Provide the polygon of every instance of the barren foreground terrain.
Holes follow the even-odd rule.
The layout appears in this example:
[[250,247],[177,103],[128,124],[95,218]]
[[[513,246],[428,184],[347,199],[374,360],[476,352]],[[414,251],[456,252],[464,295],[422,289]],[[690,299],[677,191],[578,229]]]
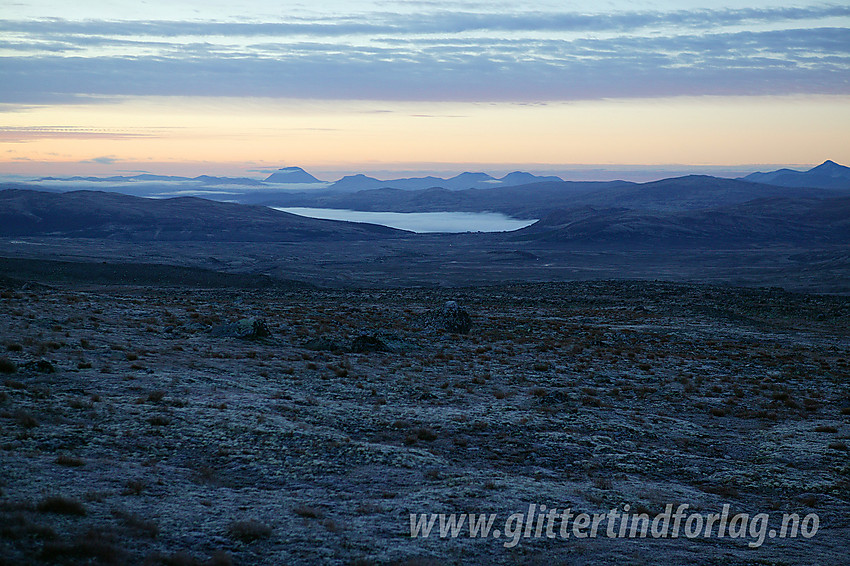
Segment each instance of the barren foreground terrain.
[[[442,289],[347,290],[289,289],[201,289],[118,286],[46,286],[8,282],[0,297],[0,491],[0,564],[56,563],[241,564],[615,564],[846,564],[850,525],[850,298],[793,294],[778,290],[641,282],[593,282]],[[769,513],[773,526],[782,513],[817,514],[820,528],[812,538],[769,539],[755,549],[750,538],[523,538],[508,548],[508,538],[410,537],[410,513],[494,513],[498,529],[510,514],[526,512],[530,504],[590,513],[629,508],[652,515],[684,502],[702,514],[719,513],[726,503],[732,512]],[[440,317],[446,301],[456,301],[474,323],[468,334],[447,332]]]

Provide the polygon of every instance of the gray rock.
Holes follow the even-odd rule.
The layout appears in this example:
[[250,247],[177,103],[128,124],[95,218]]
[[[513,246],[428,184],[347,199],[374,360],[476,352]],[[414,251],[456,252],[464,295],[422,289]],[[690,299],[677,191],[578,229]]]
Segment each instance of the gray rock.
[[36,371],[42,373],[54,373],[56,370],[55,366],[49,361],[44,359],[39,359],[41,360],[27,362],[27,363],[23,365],[23,368],[30,371]]
[[447,301],[439,313],[435,314],[434,321],[438,327],[448,332],[454,333],[465,334],[471,330],[472,324],[472,320],[469,314],[454,301]]
[[387,345],[378,337],[374,335],[368,335],[364,334],[359,336],[352,341],[351,350],[349,351],[356,353],[367,353],[371,352],[384,351],[388,350]]

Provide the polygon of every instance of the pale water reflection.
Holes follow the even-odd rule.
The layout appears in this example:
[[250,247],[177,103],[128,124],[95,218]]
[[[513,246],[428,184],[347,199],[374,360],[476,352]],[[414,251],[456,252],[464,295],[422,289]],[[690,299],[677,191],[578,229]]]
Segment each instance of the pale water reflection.
[[279,210],[311,218],[352,221],[377,224],[420,233],[438,232],[445,233],[513,231],[533,224],[537,220],[525,220],[513,218],[500,213],[488,212],[438,212],[416,213],[381,212],[301,207],[271,207]]

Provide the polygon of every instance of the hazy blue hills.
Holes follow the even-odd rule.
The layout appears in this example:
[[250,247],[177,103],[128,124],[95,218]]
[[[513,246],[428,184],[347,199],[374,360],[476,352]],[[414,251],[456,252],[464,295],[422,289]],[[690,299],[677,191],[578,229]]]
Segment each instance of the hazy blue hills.
[[[401,178],[382,180],[362,174],[348,175],[334,182],[325,183],[329,192],[353,192],[383,188],[390,188],[402,190],[421,190],[433,188],[443,188],[449,190],[461,190],[475,188],[482,189],[496,187],[512,186],[531,183],[552,181],[561,182],[561,178],[554,176],[537,176],[530,173],[516,171],[499,178],[480,172],[465,172],[450,178],[431,176]],[[266,178],[263,182],[280,185],[314,183],[324,183],[299,167],[285,167]]]
[[385,188],[390,188],[402,190],[422,190],[437,187],[445,188],[448,183],[446,179],[433,176],[429,176],[412,178],[405,178],[386,180],[379,180],[375,178],[364,175],[353,175],[344,177],[338,181],[329,185],[328,190],[334,192],[344,191],[349,192]]
[[110,182],[154,181],[190,181],[191,177],[174,176],[147,174],[141,174],[132,176],[112,176],[106,177],[84,176],[58,177],[42,177],[35,180],[37,181],[82,181],[103,183]]
[[499,179],[501,186],[514,186],[526,184],[545,182],[558,182],[563,180],[556,176],[538,176],[530,173],[519,171],[515,171],[508,174]]
[[264,183],[255,179],[245,178],[219,177],[206,175],[203,175],[192,178],[191,180],[210,186],[221,185],[238,185],[258,187],[264,185]]
[[348,175],[334,182],[322,181],[300,167],[293,166],[279,169],[262,180],[243,177],[228,177],[205,175],[191,177],[150,174],[146,173],[129,176],[96,177],[92,176],[51,177],[40,177],[29,181],[15,180],[15,185],[33,188],[64,190],[84,189],[95,184],[100,189],[147,197],[192,196],[249,203],[259,203],[278,193],[309,192],[317,194],[355,193],[359,191],[386,188],[411,191],[439,188],[455,191],[474,188],[485,189],[543,182],[562,182],[558,176],[538,176],[530,173],[515,171],[497,179],[482,172],[466,172],[447,179],[434,176],[428,176],[382,180],[362,174]]
[[204,241],[298,241],[388,238],[408,234],[403,231],[376,225],[312,219],[277,211],[266,207],[219,202],[193,197],[183,197],[168,199],[149,199],[102,191],[75,191],[62,193],[12,189],[0,191],[0,236],[45,236],[116,239],[121,240]]
[[[310,183],[267,183],[255,181],[260,186],[242,185],[240,190],[226,177],[199,176],[189,180],[187,185],[152,181],[138,181],[108,186],[111,192],[129,192],[137,196],[199,196],[205,199],[281,207],[308,207],[380,212],[499,212],[519,219],[539,219],[556,210],[587,206],[598,210],[616,208],[641,210],[674,211],[709,209],[765,198],[825,198],[849,194],[847,190],[787,186],[699,175],[693,175],[643,183],[620,181],[597,182],[549,181],[507,186],[488,185],[484,188],[452,189],[441,187],[418,189],[391,187],[355,190],[360,183],[368,184],[370,178],[363,175],[342,178],[337,184],[343,184],[344,189],[322,188],[303,189],[315,185]],[[485,174],[469,173],[446,180],[464,184],[495,180]],[[287,168],[293,180],[305,181],[316,177],[303,177],[301,168]],[[35,185],[6,183],[5,188],[40,188]],[[514,173],[502,178],[527,179],[524,173]],[[430,185],[437,178],[421,177],[416,180]],[[88,189],[86,181],[77,181],[72,187]],[[47,184],[44,189],[55,189],[55,184]],[[208,189],[196,190],[202,183]],[[296,189],[276,187],[301,187]]]
[[[560,208],[582,205],[601,207],[688,209],[728,204],[765,197],[836,196],[850,191],[850,168],[828,161],[807,171],[784,169],[766,173],[761,172],[734,179],[695,175],[661,180],[652,183],[612,182],[567,182],[555,176],[541,176],[517,170],[499,178],[480,172],[465,172],[449,178],[426,176],[382,180],[362,174],[348,175],[334,182],[321,180],[299,167],[283,167],[262,180],[246,178],[203,175],[188,177],[149,174],[103,177],[43,177],[30,181],[16,180],[4,186],[50,190],[99,189],[146,197],[197,196],[214,200],[277,206],[297,206],[343,208],[372,211],[413,212],[440,211],[497,211],[528,218]],[[460,193],[453,197],[446,192]],[[574,200],[581,193],[583,198]]]
[[587,206],[553,212],[536,223],[513,234],[514,238],[564,244],[569,243],[599,244],[618,247],[641,246],[676,247],[707,246],[714,247],[763,246],[773,244],[805,246],[829,246],[850,244],[850,197],[818,198],[776,198],[760,199],[735,205],[698,210],[638,210],[622,208],[597,209]]
[[[333,196],[333,203],[366,210],[394,208],[398,211],[460,211],[497,210],[517,217],[540,218],[536,224],[511,233],[471,236],[477,246],[506,239],[562,246],[587,245],[609,249],[650,248],[658,250],[692,248],[758,248],[775,245],[825,249],[837,247],[850,250],[850,196],[835,196],[835,191],[772,186],[737,180],[692,176],[643,184],[619,182],[599,183],[542,183],[497,189],[453,191],[438,188],[415,191],[380,189]],[[53,192],[9,189],[0,191],[0,237],[46,237],[169,242],[194,241],[217,242],[313,242],[342,243],[355,240],[377,240],[401,237],[412,240],[420,236],[383,226],[307,218],[260,206],[221,202],[192,197],[149,199],[102,191]]]
[[792,198],[799,197],[812,197],[825,198],[842,194],[830,190],[786,187],[748,181],[700,175],[691,175],[644,183],[618,187],[608,190],[585,194],[576,199],[575,204],[603,207],[615,207],[656,210],[695,210],[742,203],[756,199],[780,197]]
[[447,211],[470,212],[500,212],[517,218],[536,219],[546,212],[559,208],[573,206],[579,196],[586,193],[600,192],[631,185],[624,181],[604,182],[569,182],[561,181],[518,186],[483,189],[450,190],[443,188],[433,188],[417,190],[405,190],[393,188],[372,189],[350,193],[278,193],[273,196],[265,195],[264,203],[292,207],[311,207],[394,212],[438,212]]
[[121,176],[99,177],[86,176],[58,177],[42,177],[35,180],[37,182],[87,182],[107,184],[112,183],[184,183],[193,182],[204,185],[218,185],[223,184],[253,186],[262,186],[263,182],[258,180],[244,177],[223,177],[204,175],[193,177],[171,176],[148,174],[141,174],[132,176]]
[[536,183],[516,186],[454,191],[438,188],[420,190],[382,189],[365,190],[354,193],[277,193],[273,195],[257,195],[259,201],[277,206],[330,208],[369,211],[408,212],[428,212],[451,211],[476,212],[493,211],[524,219],[538,219],[555,210],[582,206],[655,210],[694,210],[741,203],[756,199],[774,197],[814,197],[825,198],[841,194],[832,190],[784,187],[731,179],[695,175],[640,184],[622,181],[600,182],[573,182],[567,181]]
[[[4,185],[11,190],[0,191],[0,235],[108,238],[133,240],[284,241],[338,240],[386,238],[409,233],[378,226],[306,218],[272,210],[266,206],[327,208],[379,212],[498,212],[520,219],[541,220],[511,237],[549,242],[589,242],[614,245],[646,243],[669,245],[758,245],[775,242],[826,246],[847,243],[850,186],[843,184],[850,168],[828,161],[805,172],[782,170],[734,179],[692,175],[645,183],[621,182],[574,182],[515,172],[498,179],[484,173],[463,173],[447,180],[429,176],[383,182],[361,174],[342,178],[332,187],[298,167],[282,168],[264,181],[246,180],[241,190],[236,178],[205,176],[186,178],[146,175],[110,178],[116,184],[103,183],[96,186],[123,187],[174,185],[184,194],[182,182],[211,187],[205,198],[139,198],[111,192],[82,191],[62,192],[33,191],[25,184]],[[397,185],[367,189],[357,189],[377,182]],[[76,177],[74,183],[95,185],[88,178]],[[318,183],[321,188],[295,190]],[[145,196],[169,194],[149,192]]]
[[358,191],[370,188],[376,188],[381,186],[382,182],[378,179],[361,174],[345,176],[332,184],[336,190],[349,192]]
[[850,190],[850,168],[836,163],[828,159],[820,165],[806,171],[798,171],[786,168],[770,172],[756,172],[742,178],[745,180],[789,187],[807,187],[829,189],[843,189]]
[[376,189],[387,188],[410,191],[438,188],[454,191],[469,189],[484,189],[497,188],[543,182],[562,182],[561,178],[554,176],[539,176],[525,172],[515,171],[500,178],[496,178],[488,174],[479,172],[465,172],[450,178],[444,178],[433,176],[416,177],[381,180],[361,174],[346,176],[328,186],[328,190],[332,192],[353,192]]

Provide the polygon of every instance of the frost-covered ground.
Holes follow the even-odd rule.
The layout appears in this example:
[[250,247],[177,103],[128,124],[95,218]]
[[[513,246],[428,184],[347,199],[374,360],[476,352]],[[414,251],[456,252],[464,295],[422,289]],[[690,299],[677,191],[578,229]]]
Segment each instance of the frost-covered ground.
[[[458,289],[245,291],[102,287],[6,287],[0,298],[0,448],[0,563],[301,564],[611,564],[750,564],[847,563],[846,542],[850,537],[850,299],[762,290],[653,283],[602,282],[503,286]],[[811,539],[768,539],[758,548],[747,547],[752,538],[522,538],[508,549],[505,538],[410,538],[410,513],[494,513],[499,528],[512,513],[525,513],[531,504],[590,513],[629,508],[655,516],[669,504],[690,504],[690,511],[768,513],[774,523],[785,513],[818,514],[819,530]],[[456,301],[471,314],[474,325],[466,335],[443,332],[426,313],[438,311],[447,299]],[[257,340],[213,336],[209,328],[250,317],[264,320],[273,335]],[[353,340],[368,334],[363,351],[351,352]]]

